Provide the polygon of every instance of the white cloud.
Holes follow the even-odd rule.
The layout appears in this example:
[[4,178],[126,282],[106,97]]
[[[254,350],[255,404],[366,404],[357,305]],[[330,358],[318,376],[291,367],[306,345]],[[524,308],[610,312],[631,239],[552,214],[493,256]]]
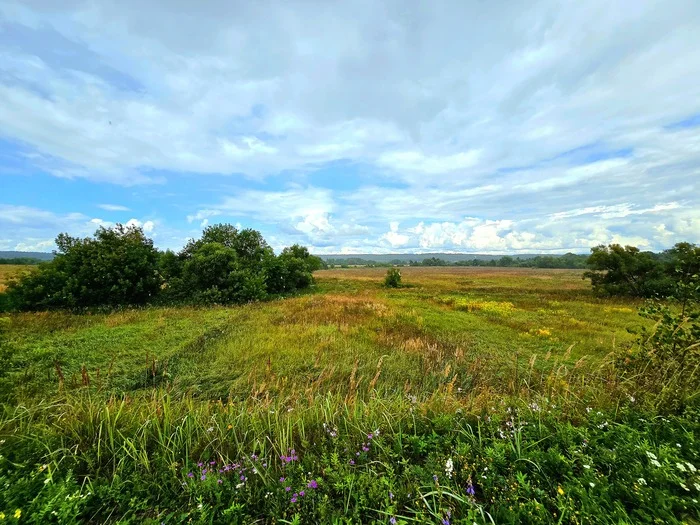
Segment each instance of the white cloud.
[[98,207],[104,210],[109,211],[129,211],[131,210],[127,207],[122,205],[108,204],[99,204]]

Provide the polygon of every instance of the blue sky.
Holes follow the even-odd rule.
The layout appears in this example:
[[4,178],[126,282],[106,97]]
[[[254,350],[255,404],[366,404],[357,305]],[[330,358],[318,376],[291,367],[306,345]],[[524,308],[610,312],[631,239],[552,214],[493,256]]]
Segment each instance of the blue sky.
[[261,230],[276,250],[293,243],[307,244],[315,253],[463,252],[467,253],[584,252],[601,243],[620,242],[658,251],[681,241],[700,242],[700,7],[696,0],[605,2],[520,1],[412,3],[393,1],[310,2],[154,1],[3,0],[0,13],[0,250],[51,250],[58,232],[89,236],[99,225],[140,224],[160,248],[178,249],[206,225],[224,221]]

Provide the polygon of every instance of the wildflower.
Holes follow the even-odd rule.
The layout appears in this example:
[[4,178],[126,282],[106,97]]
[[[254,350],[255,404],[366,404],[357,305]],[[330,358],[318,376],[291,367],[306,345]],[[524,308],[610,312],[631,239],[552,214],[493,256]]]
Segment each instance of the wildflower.
[[397,521],[395,517],[391,517],[389,521],[391,525],[396,525]]
[[230,423],[227,427],[228,430],[231,430],[233,427]]
[[266,491],[265,497],[266,499],[273,495],[273,493],[268,491],[267,493]]
[[682,445],[680,443],[676,443],[676,445],[678,448],[682,448]]
[[304,495],[305,497],[305,492],[306,491],[302,490],[299,492],[299,496],[303,497]]
[[677,468],[682,472],[686,472],[687,470],[684,464],[679,462],[677,463],[676,464]]
[[240,488],[244,487],[245,483],[242,482],[236,485],[236,489],[240,489]]
[[469,478],[467,486],[466,491],[468,495],[473,496],[475,495],[475,490],[472,483],[471,478]]
[[207,430],[207,432],[211,433],[212,431],[213,433],[214,429],[213,427],[209,427]]
[[240,478],[241,481],[247,481],[247,477],[243,475],[241,475]]
[[448,519],[442,519],[441,521],[442,525],[450,525],[450,523]]
[[650,462],[655,466],[660,468],[661,466],[660,462],[654,459]]
[[653,460],[657,460],[657,456],[654,454],[648,451],[647,450],[646,454],[649,458]]
[[646,480],[643,478],[639,478],[637,481],[639,485],[644,486],[648,485],[647,484]]
[[19,519],[20,518],[22,513],[21,509],[16,509],[15,514],[14,512],[14,517],[15,519]]
[[307,487],[313,489],[314,489],[318,488],[318,484],[316,480],[312,480],[308,483]]
[[686,464],[689,470],[693,473],[697,472],[697,468],[691,463],[690,462],[686,462]]
[[585,464],[582,466],[586,469],[590,469],[591,468],[590,465]]
[[392,492],[390,490],[389,495],[390,500],[393,500],[394,498],[394,496]]
[[0,512],[0,520],[4,520],[6,516],[5,515],[3,512]]
[[222,479],[218,479],[217,482],[218,484],[222,484],[223,483]]
[[292,497],[290,501],[292,502],[290,503],[296,503],[297,501],[297,497],[295,496],[293,497]]
[[289,486],[285,487],[285,491],[288,492],[292,491],[291,490],[291,488],[292,487]]
[[452,475],[454,470],[454,466],[452,458],[448,458],[448,459],[445,466],[445,471],[448,478],[452,478]]
[[202,472],[203,476],[204,475],[207,473],[207,469],[203,469]]
[[368,440],[372,440],[374,436],[373,435],[372,433],[369,433],[367,437],[368,437]]
[[591,482],[589,482],[590,487],[593,488],[595,487],[595,483]]
[[350,460],[349,463],[351,465],[355,465],[355,461],[354,460]]
[[279,480],[280,483],[284,483],[285,479],[284,477],[281,477]]
[[205,481],[206,479],[206,475],[202,474],[204,475],[201,475],[200,479],[202,480],[200,481]]
[[433,475],[433,478],[436,483],[438,482],[438,477],[437,475]]
[[561,495],[564,495],[564,490],[560,487],[562,486],[558,486],[557,492]]
[[366,446],[363,445],[362,449],[364,452],[368,452],[370,449]]
[[188,478],[193,478],[194,476],[193,472],[189,472],[187,475]]
[[694,483],[694,486],[697,491],[700,492],[700,483],[696,483],[698,482]]

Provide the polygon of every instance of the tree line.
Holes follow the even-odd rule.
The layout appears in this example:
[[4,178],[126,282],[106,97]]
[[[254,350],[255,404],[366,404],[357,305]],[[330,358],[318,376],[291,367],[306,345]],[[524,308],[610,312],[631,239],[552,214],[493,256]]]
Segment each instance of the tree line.
[[380,262],[356,257],[338,258],[330,258],[325,260],[329,267],[346,267],[355,266],[378,267],[411,266],[462,266],[485,267],[511,267],[534,268],[586,269],[587,255],[569,253],[561,255],[549,256],[549,255],[526,258],[507,256],[490,259],[481,259],[477,258],[451,261],[436,257],[431,257],[420,260],[404,259],[396,259],[386,262]]
[[180,252],[157,250],[141,228],[119,225],[113,228],[98,228],[93,237],[79,238],[62,233],[56,239],[57,250],[54,258],[9,284],[4,294],[0,294],[0,309],[15,311],[129,306],[176,303],[213,304],[237,304],[282,296],[309,287],[313,282],[312,272],[324,266],[321,259],[310,254],[307,248],[297,245],[286,248],[277,256],[259,232],[251,229],[239,230],[229,224],[218,224],[205,228],[200,239],[190,240]]
[[0,265],[37,265],[44,262],[40,259],[28,257],[15,257],[13,258],[0,258]]

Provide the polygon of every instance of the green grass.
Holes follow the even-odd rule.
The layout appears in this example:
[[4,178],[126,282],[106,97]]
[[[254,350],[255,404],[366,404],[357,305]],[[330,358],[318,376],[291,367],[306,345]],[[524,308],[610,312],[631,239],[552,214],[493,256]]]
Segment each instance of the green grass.
[[[2,325],[0,385],[0,518],[38,523],[390,523],[512,523],[700,523],[699,414],[689,406],[680,414],[662,414],[649,407],[644,394],[618,378],[611,352],[631,346],[636,338],[629,330],[643,326],[635,300],[598,300],[577,271],[463,268],[402,268],[403,288],[381,287],[385,269],[354,269],[317,272],[317,285],[307,294],[274,302],[227,308],[157,308],[77,315],[63,312],[12,314]],[[203,480],[199,461],[236,466]],[[455,466],[451,476],[445,471],[448,460]],[[290,463],[279,457],[297,455]]]
[[319,271],[315,293],[282,301],[231,308],[153,308],[83,316],[60,312],[11,315],[7,338],[13,349],[13,366],[5,372],[2,391],[16,401],[52,396],[63,389],[91,387],[105,394],[135,394],[150,387],[167,384],[173,393],[188,393],[208,399],[244,399],[252,395],[306,397],[321,392],[364,395],[375,390],[384,393],[408,392],[426,396],[449,383],[456,389],[490,388],[502,392],[505,386],[500,380],[517,366],[525,371],[534,358],[534,367],[541,369],[551,362],[573,365],[582,358],[590,364],[600,363],[613,348],[634,340],[626,329],[642,325],[632,301],[603,301],[593,297],[578,272],[513,270],[449,269],[404,269],[404,283],[411,286],[389,291],[381,287],[382,270]]

